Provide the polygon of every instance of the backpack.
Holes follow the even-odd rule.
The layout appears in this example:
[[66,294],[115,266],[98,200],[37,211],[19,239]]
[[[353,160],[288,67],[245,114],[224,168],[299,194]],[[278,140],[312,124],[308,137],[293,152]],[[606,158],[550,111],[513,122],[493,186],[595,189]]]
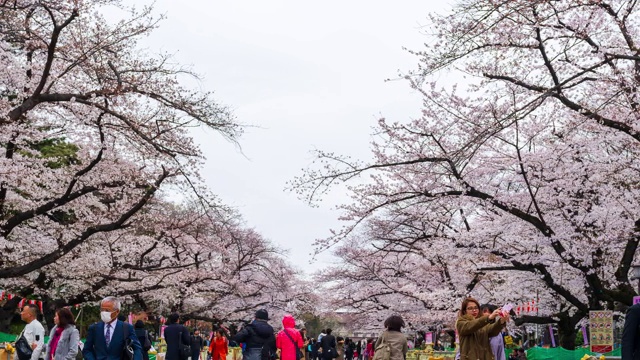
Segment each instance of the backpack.
[[389,343],[386,343],[384,333],[381,337],[381,341],[379,345],[374,349],[374,353],[373,360],[390,360],[391,351]]
[[[275,341],[275,337],[272,333],[272,335],[264,341],[261,350],[261,360],[275,360],[278,358],[277,353],[272,350],[276,347]],[[257,337],[262,339],[266,338],[257,335],[252,325],[248,325],[247,328],[248,333],[253,337]]]
[[151,341],[150,340],[148,332],[145,329],[145,340],[143,344],[142,345],[144,351],[148,351],[151,349],[152,345]]

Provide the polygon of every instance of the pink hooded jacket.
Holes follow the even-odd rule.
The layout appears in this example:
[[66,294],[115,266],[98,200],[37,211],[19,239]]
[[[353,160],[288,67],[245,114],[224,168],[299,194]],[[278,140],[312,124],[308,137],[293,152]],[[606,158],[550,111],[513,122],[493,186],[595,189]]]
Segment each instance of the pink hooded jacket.
[[[283,329],[277,334],[276,341],[276,347],[281,350],[280,360],[296,360],[296,351],[295,347],[302,348],[304,347],[304,342],[299,331],[295,329],[295,319],[290,315],[285,315],[282,321],[283,325]],[[293,343],[289,337],[289,335],[293,339]]]

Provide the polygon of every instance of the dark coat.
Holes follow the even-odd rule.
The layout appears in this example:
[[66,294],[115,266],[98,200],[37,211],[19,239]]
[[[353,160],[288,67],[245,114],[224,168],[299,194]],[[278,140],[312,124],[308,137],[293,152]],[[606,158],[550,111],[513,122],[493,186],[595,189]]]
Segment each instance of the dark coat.
[[337,345],[335,337],[331,334],[323,336],[320,342],[320,348],[322,348],[322,358],[326,360],[330,360],[334,358],[334,356],[336,353],[336,345]]
[[82,353],[85,360],[121,360],[121,358],[125,343],[124,334],[124,326],[128,326],[128,336],[131,342],[134,352],[134,360],[142,360],[142,349],[132,325],[121,321],[117,320],[113,332],[109,346],[107,348],[104,334],[105,328],[105,323],[101,321],[91,325],[88,329],[86,340]]
[[233,337],[233,340],[239,343],[245,343],[247,349],[252,348],[262,348],[264,344],[268,349],[274,353],[276,352],[276,347],[274,331],[271,325],[269,325],[265,320],[255,320],[246,326]]
[[146,341],[148,339],[150,344],[150,339],[148,335],[148,332],[143,328],[135,328],[135,333],[142,347],[142,356],[143,360],[149,360],[148,349],[145,349],[145,345]]
[[182,325],[174,323],[167,326],[164,331],[164,336],[167,346],[165,358],[167,360],[180,360],[180,344],[189,345],[191,344],[191,339],[189,331]]
[[200,335],[196,336],[195,335],[191,337],[191,345],[192,359],[190,360],[195,360],[199,359],[204,343],[204,340]]
[[622,360],[640,360],[640,303],[629,307],[626,314],[622,337],[622,348],[621,352]]

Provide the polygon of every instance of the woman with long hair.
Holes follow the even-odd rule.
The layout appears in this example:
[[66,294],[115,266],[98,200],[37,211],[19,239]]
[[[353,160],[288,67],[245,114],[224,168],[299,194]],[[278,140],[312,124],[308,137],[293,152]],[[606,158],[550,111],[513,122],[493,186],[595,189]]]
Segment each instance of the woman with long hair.
[[72,314],[70,310],[66,308],[61,308],[56,311],[54,318],[55,326],[51,329],[50,336],[50,340],[47,345],[47,360],[74,360],[79,350],[79,341],[80,343],[79,332],[75,326],[75,322]]
[[487,315],[480,315],[480,305],[478,301],[472,298],[466,298],[461,305],[456,323],[456,330],[458,331],[460,348],[460,360],[495,360],[490,345],[489,338],[495,336],[501,332],[509,318],[509,314],[503,314],[501,310],[497,309]]

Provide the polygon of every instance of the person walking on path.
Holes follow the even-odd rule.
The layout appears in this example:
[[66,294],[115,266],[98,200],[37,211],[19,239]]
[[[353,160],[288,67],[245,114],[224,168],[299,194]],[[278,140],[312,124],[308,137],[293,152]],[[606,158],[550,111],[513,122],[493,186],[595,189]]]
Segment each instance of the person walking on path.
[[306,328],[303,328],[299,331],[304,343],[304,345],[302,349],[301,348],[303,355],[303,359],[308,360],[309,360],[309,356],[310,356],[307,351],[309,342],[309,339],[306,334],[307,334],[307,332]]
[[351,339],[350,338],[346,338],[345,343],[345,347],[344,352],[345,356],[345,360],[353,360],[354,358],[355,349],[355,345]]
[[459,335],[460,355],[460,360],[495,360],[489,344],[489,338],[500,333],[508,320],[510,315],[506,314],[501,317],[501,310],[497,309],[489,315],[479,316],[480,312],[480,306],[477,300],[470,298],[466,298],[462,303],[458,318],[455,325]]
[[[142,349],[132,325],[116,319],[120,310],[121,302],[114,297],[109,296],[103,299],[100,303],[100,311],[101,321],[89,326],[85,343],[82,352],[84,360],[122,360],[124,350],[128,339],[133,350],[133,360],[142,360]],[[125,340],[125,327],[127,333],[127,337]]]
[[75,325],[73,315],[69,309],[61,308],[56,311],[54,318],[55,326],[51,329],[46,350],[47,356],[47,360],[75,360],[76,355],[78,354],[80,341],[79,332]]
[[372,338],[368,338],[366,343],[364,355],[364,360],[369,360],[373,359],[374,353],[373,339]]
[[148,352],[152,346],[150,338],[142,320],[137,320],[134,326],[135,332],[142,347],[142,354],[143,360],[149,360],[149,356]]
[[[169,314],[168,324],[164,331],[164,335],[167,347],[166,351],[165,360],[186,360],[181,353],[181,347],[185,345],[191,345],[191,341],[190,334],[187,328],[179,323],[180,316],[176,313]],[[186,356],[190,356],[190,353]]]
[[640,303],[637,303],[628,308],[626,313],[622,337],[622,345],[621,354],[622,360],[640,360]]
[[209,352],[211,355],[211,360],[226,360],[228,352],[228,341],[224,335],[223,330],[219,329],[214,331],[214,335],[212,339],[211,338],[211,343],[209,348]]
[[281,350],[280,360],[297,360],[297,351],[301,350],[304,346],[304,342],[300,333],[295,328],[295,319],[290,315],[285,315],[282,320],[283,328],[276,336],[276,348]]
[[322,354],[321,358],[324,360],[332,360],[337,357],[337,351],[336,347],[337,345],[336,338],[332,334],[332,329],[329,328],[325,330],[325,334],[320,341],[320,346],[319,346],[322,350]]
[[201,335],[200,337],[200,334],[199,330],[194,330],[193,335],[191,338],[191,360],[200,360],[202,348],[204,347],[205,341]]
[[308,352],[309,356],[309,360],[317,360],[318,355],[317,348],[317,343],[315,339],[313,338],[311,338],[307,347]]
[[268,323],[269,317],[266,309],[261,309],[256,311],[254,320],[235,335],[233,339],[238,343],[245,343],[245,348],[243,354],[243,360],[274,360],[276,352],[276,342],[273,328]]
[[[42,359],[44,344],[44,338],[45,330],[41,323],[37,320],[38,310],[34,304],[25,304],[20,314],[23,321],[27,323],[19,337],[23,336],[31,347],[32,351],[30,360],[35,360]],[[14,359],[18,360],[18,354],[16,350]]]
[[390,350],[390,360],[404,360],[408,351],[407,338],[400,330],[405,326],[404,320],[398,315],[393,315],[385,320],[384,325],[386,329],[378,338],[375,344],[374,348],[377,348],[383,342],[388,343]]

